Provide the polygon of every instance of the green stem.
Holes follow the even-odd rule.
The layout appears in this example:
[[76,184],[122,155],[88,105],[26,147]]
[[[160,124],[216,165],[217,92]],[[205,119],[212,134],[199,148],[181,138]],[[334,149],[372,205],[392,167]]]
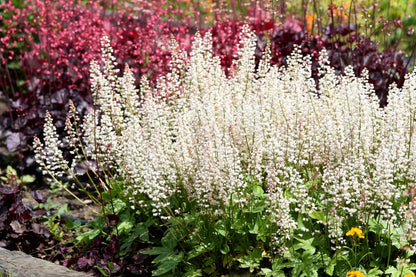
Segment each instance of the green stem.
[[389,265],[391,254],[391,245],[392,243],[391,238],[390,223],[388,229],[389,233],[388,246],[388,251],[387,264],[387,268]]

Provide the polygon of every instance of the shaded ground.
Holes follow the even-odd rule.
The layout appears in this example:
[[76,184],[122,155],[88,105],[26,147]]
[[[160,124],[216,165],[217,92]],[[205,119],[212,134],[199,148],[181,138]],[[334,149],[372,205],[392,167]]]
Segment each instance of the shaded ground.
[[[60,207],[65,204],[68,204],[69,210],[68,216],[78,219],[89,221],[93,220],[97,215],[63,189],[53,188],[48,184],[45,177],[37,176],[35,182],[29,184],[21,185],[23,201],[23,203],[33,207],[37,206],[38,204],[30,194],[35,191],[41,192],[48,200],[51,212],[57,212]],[[94,206],[85,194],[73,192],[82,200],[96,210],[99,211],[98,207]],[[3,160],[0,164],[0,176],[5,176],[7,165],[9,165]],[[4,181],[0,181],[0,187],[7,187],[8,185]],[[4,154],[8,154],[4,148],[0,148],[0,153]]]
[[[33,207],[39,204],[31,197],[30,193],[34,191],[38,191],[42,193],[47,197],[48,201],[51,205],[57,204],[57,206],[50,209],[51,212],[57,212],[60,207],[64,204],[68,204],[69,209],[69,213],[67,215],[73,218],[87,221],[91,221],[95,218],[96,214],[76,199],[63,190],[56,190],[52,191],[44,186],[37,187],[36,181],[34,184],[29,184],[25,186],[23,196],[23,202]],[[77,195],[84,201],[99,212],[99,208],[91,204],[92,201],[82,195]]]

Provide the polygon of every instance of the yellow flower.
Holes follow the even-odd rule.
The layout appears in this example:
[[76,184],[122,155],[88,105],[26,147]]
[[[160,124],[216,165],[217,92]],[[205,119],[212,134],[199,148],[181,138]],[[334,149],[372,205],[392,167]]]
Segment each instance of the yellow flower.
[[414,274],[407,274],[403,277],[416,277]]
[[347,272],[347,277],[365,277],[365,275],[359,271],[351,271]]
[[352,227],[346,234],[346,236],[352,236],[357,235],[359,239],[360,238],[364,238],[364,236],[362,234],[362,230],[358,228]]

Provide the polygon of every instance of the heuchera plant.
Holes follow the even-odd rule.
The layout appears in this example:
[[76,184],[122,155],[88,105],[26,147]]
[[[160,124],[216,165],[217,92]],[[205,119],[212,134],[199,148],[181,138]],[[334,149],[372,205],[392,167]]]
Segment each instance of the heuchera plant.
[[[2,177],[7,185],[0,186],[0,246],[12,250],[19,250],[31,253],[38,251],[42,252],[45,245],[51,246],[55,244],[51,233],[45,227],[42,223],[41,217],[47,212],[44,208],[34,209],[30,208],[22,202],[21,185],[33,181],[31,177],[27,176],[26,179],[19,179],[16,174],[16,171],[9,167],[7,169],[7,177]],[[39,203],[46,203],[46,197],[41,193],[36,191],[31,193],[32,197]]]
[[[169,59],[169,46],[172,38],[185,46],[190,43],[189,26],[175,24],[161,16],[167,13],[167,8],[140,2],[140,11],[135,13],[129,8],[121,9],[120,7],[109,5],[115,10],[108,10],[109,6],[100,5],[101,1],[89,1],[85,4],[79,1],[47,1],[31,0],[22,5],[14,5],[12,0],[0,5],[3,28],[1,29],[0,52],[2,56],[2,79],[0,84],[3,91],[3,97],[9,97],[9,110],[1,117],[1,136],[6,138],[6,146],[10,152],[20,151],[22,165],[25,169],[33,164],[33,158],[30,154],[30,146],[33,135],[40,134],[40,128],[47,109],[58,118],[64,118],[68,105],[68,99],[72,99],[76,104],[80,114],[84,114],[92,107],[89,86],[89,65],[91,60],[100,59],[99,40],[105,34],[110,35],[117,57],[117,61],[122,67],[126,64],[132,65],[134,77],[139,80],[144,74],[152,81],[161,73],[166,71]],[[15,84],[13,78],[20,79],[24,76],[24,86],[18,82],[19,86]],[[58,128],[64,127],[64,121],[60,121]]]

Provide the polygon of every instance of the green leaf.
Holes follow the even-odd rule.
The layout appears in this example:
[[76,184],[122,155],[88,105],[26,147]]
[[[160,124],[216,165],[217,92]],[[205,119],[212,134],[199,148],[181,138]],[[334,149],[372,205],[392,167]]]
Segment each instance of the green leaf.
[[111,275],[106,274],[104,270],[103,270],[98,266],[96,266],[96,267],[104,277],[108,277]]
[[23,175],[21,179],[22,183],[25,184],[33,183],[36,179],[34,176],[30,175]]
[[202,245],[198,245],[194,246],[194,249],[189,252],[187,257],[187,261],[188,260],[192,259],[202,254],[209,252],[213,250],[213,248],[212,244],[204,245],[206,244],[200,244]]
[[250,227],[249,233],[252,234],[258,234],[259,232],[259,226],[255,223],[252,227],[251,229]]
[[107,264],[110,270],[111,271],[109,272],[114,271],[115,268],[114,268],[113,264],[109,261],[108,260]]
[[7,67],[10,69],[19,69],[20,67],[19,63],[17,62],[11,62],[7,64]]
[[64,204],[58,209],[57,214],[58,216],[59,214],[59,216],[68,212],[69,210],[68,204],[66,203]]
[[73,227],[68,227],[70,228],[74,228],[75,230],[79,230],[77,229],[81,228],[82,225],[80,220],[76,220],[74,221],[70,220],[68,221],[73,223]]
[[123,213],[120,218],[120,222],[122,222],[118,224],[118,229],[120,233],[129,233],[133,227],[135,223],[134,217],[132,215],[131,217],[129,213]]
[[240,266],[243,268],[249,268],[251,273],[252,272],[255,271],[253,270],[260,266],[260,262],[262,258],[260,250],[259,250],[255,248],[253,251],[249,252],[248,255],[242,257],[238,259],[236,259],[240,262]]
[[141,222],[138,224],[137,224],[133,231],[134,236],[135,235],[138,234],[140,240],[144,242],[149,242],[149,228],[148,230],[149,225],[145,223]]
[[221,220],[220,220],[216,222],[214,226],[216,231],[221,235],[221,236],[226,237],[227,235],[226,229],[223,221]]
[[382,272],[381,270],[377,268],[375,268],[371,269],[371,270],[367,272],[366,277],[377,277],[382,275],[383,274],[383,270]]
[[131,233],[127,234],[127,239],[125,239],[123,244],[120,247],[121,250],[128,250],[131,246],[133,242],[137,240],[138,237],[140,242],[149,242],[149,235],[148,224],[143,222],[139,222],[134,228]]
[[269,277],[275,276],[273,274],[273,271],[271,269],[267,268],[261,268],[260,273],[259,271],[259,275]]
[[310,217],[316,220],[320,221],[324,223],[326,223],[326,218],[322,212],[318,211],[311,211],[309,214]]
[[167,248],[172,250],[176,247],[177,243],[177,242],[173,236],[169,233],[168,234],[164,236],[161,240],[162,246],[163,246]]
[[[398,269],[392,266],[391,266],[383,273],[387,274],[391,274],[391,277],[401,277],[402,274],[402,270],[398,270]],[[403,274],[405,274],[404,271]]]
[[262,213],[267,207],[268,209],[268,205],[265,201],[261,200],[255,200],[252,208],[250,211],[252,213]]
[[182,276],[185,277],[198,277],[203,276],[202,271],[201,269],[196,269],[192,267]]
[[152,248],[141,252],[141,253],[151,255],[161,255],[165,254],[167,255],[171,253],[172,251],[173,250],[163,247],[152,247]]
[[97,237],[100,233],[100,229],[92,229],[78,236],[77,236],[76,240],[79,242],[86,241],[86,240],[90,240],[90,241]]
[[227,243],[224,243],[224,244],[220,250],[220,252],[224,255],[228,254],[230,251],[230,249]]
[[306,250],[311,251],[312,254],[315,253],[316,248],[312,245],[313,241],[314,241],[314,237],[313,237],[309,239],[304,240],[297,237],[294,238],[299,242],[295,243],[294,248],[295,250],[302,249],[306,251]]
[[157,268],[157,269],[152,272],[154,276],[159,276],[174,270],[176,268],[177,264],[181,262],[183,258],[183,252],[178,253],[180,254],[174,255],[168,255],[170,256],[164,258],[162,263],[161,261],[159,265]]
[[330,262],[325,268],[325,273],[329,275],[329,276],[333,276],[334,270],[338,260],[337,258],[339,253],[339,250],[337,250],[335,254],[333,256]]
[[[112,205],[114,208],[114,213],[116,214],[120,214],[120,212],[126,208],[127,204],[120,199],[113,199],[113,203]],[[110,210],[112,210],[112,208],[110,204],[106,207]]]
[[260,196],[264,194],[264,191],[261,186],[255,185],[253,187],[253,193],[256,195]]
[[6,176],[9,178],[13,176],[17,176],[16,177],[18,176],[17,173],[17,172],[12,166],[8,165],[6,169]]
[[273,262],[272,267],[272,269],[274,273],[283,272],[282,269],[287,268],[292,268],[296,266],[296,263],[292,261],[288,262],[284,262],[283,259],[277,259]]

